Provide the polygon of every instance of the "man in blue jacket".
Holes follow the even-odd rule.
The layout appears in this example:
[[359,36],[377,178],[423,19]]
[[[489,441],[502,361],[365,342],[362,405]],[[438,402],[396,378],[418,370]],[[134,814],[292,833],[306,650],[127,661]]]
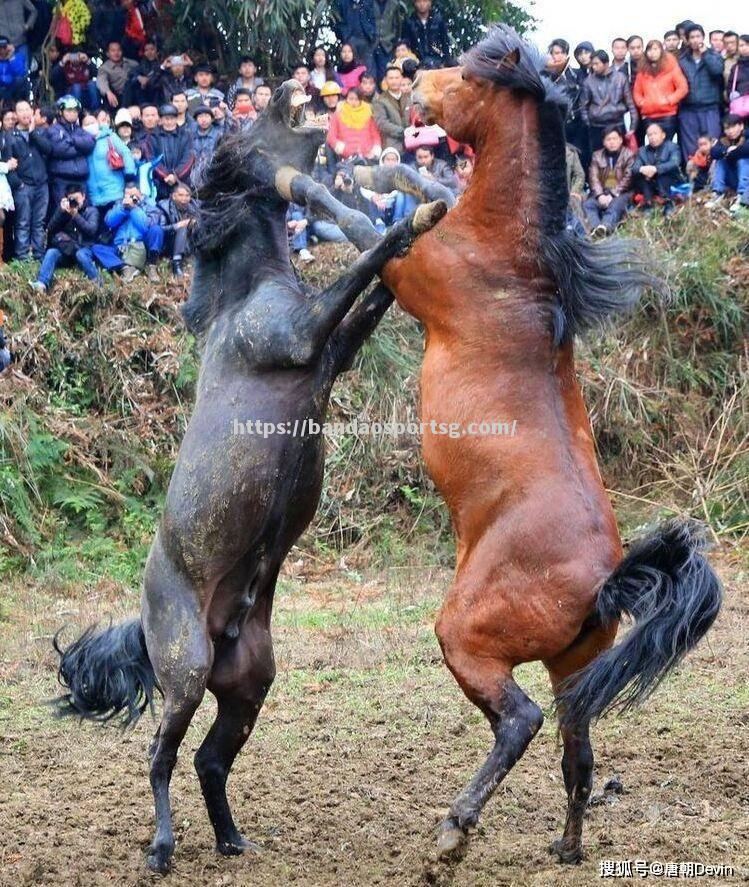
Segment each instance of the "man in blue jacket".
[[648,144],[640,148],[634,162],[633,173],[637,176],[635,190],[641,192],[644,199],[643,206],[651,209],[654,202],[662,203],[664,216],[669,216],[674,210],[671,188],[681,182],[679,149],[674,142],[666,139],[666,131],[657,123],[651,123],[646,130]]
[[336,7],[336,18],[334,22],[335,32],[341,42],[349,44],[354,51],[355,59],[365,65],[368,71],[375,72],[374,52],[378,39],[374,0],[338,0]]
[[96,258],[108,271],[118,271],[124,268],[122,279],[127,284],[146,269],[149,253],[158,253],[159,248],[163,243],[163,233],[149,219],[141,193],[135,184],[127,184],[123,198],[105,215],[105,224],[113,234],[113,244],[95,244],[92,249]]
[[15,129],[5,137],[2,150],[2,160],[17,159],[17,167],[8,174],[8,182],[12,190],[15,207],[15,257],[22,262],[32,256],[39,260],[43,257],[45,246],[45,226],[49,197],[46,161],[50,153],[50,146],[45,130],[36,128],[34,111],[26,100],[15,103],[17,124]]
[[25,57],[21,54],[16,53],[15,48],[10,42],[8,36],[0,35],[0,103],[6,105],[28,96],[30,91],[30,85],[27,75],[27,65]]
[[678,116],[679,122],[679,136],[684,162],[695,153],[699,136],[705,134],[718,139],[721,134],[720,112],[724,82],[723,77],[724,62],[720,55],[711,48],[705,48],[705,31],[699,24],[690,23],[686,31],[687,46],[679,58],[679,64],[689,84],[689,93],[680,105]]
[[89,173],[88,159],[94,150],[96,140],[79,125],[80,102],[72,96],[68,95],[60,98],[57,104],[58,110],[58,121],[49,128],[46,135],[50,146],[48,169],[50,175],[53,205],[58,205],[64,196],[69,185],[74,184],[79,185],[86,194],[86,182]]

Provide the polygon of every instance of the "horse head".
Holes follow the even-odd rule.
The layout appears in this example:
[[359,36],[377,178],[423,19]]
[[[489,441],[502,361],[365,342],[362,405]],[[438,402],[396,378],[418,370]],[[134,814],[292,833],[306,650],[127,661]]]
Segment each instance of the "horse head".
[[256,149],[271,156],[277,164],[291,167],[308,174],[312,172],[317,152],[325,140],[325,133],[319,126],[305,126],[305,108],[310,99],[299,82],[293,79],[286,81],[275,91],[266,111],[260,116],[250,131]]

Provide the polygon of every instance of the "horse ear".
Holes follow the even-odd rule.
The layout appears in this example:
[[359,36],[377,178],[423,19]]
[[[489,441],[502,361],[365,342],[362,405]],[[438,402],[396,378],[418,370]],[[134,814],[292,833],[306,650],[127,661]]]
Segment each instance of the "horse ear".
[[516,48],[504,56],[497,65],[498,70],[505,68],[509,68],[511,69],[517,67],[520,61],[520,48]]

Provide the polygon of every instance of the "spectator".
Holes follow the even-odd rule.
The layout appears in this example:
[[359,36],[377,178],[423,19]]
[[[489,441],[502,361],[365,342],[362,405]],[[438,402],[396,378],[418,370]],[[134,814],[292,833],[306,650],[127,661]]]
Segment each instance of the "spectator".
[[17,123],[17,119],[15,111],[13,108],[6,108],[2,113],[2,132],[12,132],[15,128]]
[[73,183],[66,188],[66,194],[53,214],[48,227],[48,236],[49,246],[45,253],[36,280],[30,285],[34,290],[44,293],[50,288],[57,266],[79,266],[86,276],[97,284],[101,286],[101,277],[95,263],[92,248],[96,240],[99,224],[99,212],[95,207],[87,205],[85,192],[78,186]]
[[[0,267],[3,263],[4,241],[5,236],[4,227],[6,220],[6,213],[12,213],[15,208],[12,191],[7,177],[17,169],[18,163],[17,159],[11,157],[9,160],[0,160]],[[0,138],[0,145],[2,145],[4,153],[5,142],[4,138]]]
[[713,141],[710,136],[703,134],[698,139],[696,152],[688,160],[686,167],[688,181],[692,184],[693,193],[697,193],[707,188],[710,180],[713,163],[711,151]]
[[749,34],[740,35],[738,46],[738,59],[729,73],[727,92],[731,113],[739,113],[746,121],[749,116],[749,99],[744,98],[742,102],[738,100],[749,95]]
[[396,65],[388,67],[386,74],[386,89],[380,95],[376,96],[372,103],[372,111],[385,147],[394,147],[402,155],[405,149],[404,144],[404,132],[410,121],[410,113],[411,107],[410,98],[403,93],[403,78],[400,70]]
[[327,81],[320,90],[320,98],[323,104],[322,109],[323,113],[326,117],[325,124],[326,129],[329,128],[330,120],[338,108],[341,95],[341,86],[335,81]]
[[611,64],[613,69],[624,74],[630,81],[634,80],[632,73],[630,64],[627,59],[628,47],[627,40],[621,37],[617,37],[612,41],[611,48],[612,53]]
[[681,42],[677,30],[669,30],[664,33],[663,42],[665,51],[672,55],[677,61],[680,54],[680,44]]
[[359,90],[362,100],[371,104],[376,96],[377,94],[377,82],[373,74],[365,71],[360,75],[359,86]]
[[192,173],[192,180],[195,184],[203,170],[210,162],[215,152],[221,133],[219,128],[215,126],[212,110],[207,106],[200,106],[195,109],[194,116],[197,126],[193,136],[193,149],[195,156],[195,162]]
[[[118,271],[122,270],[123,282],[128,283],[146,269],[149,255],[154,254],[158,257],[158,248],[163,242],[163,232],[151,224],[144,208],[142,195],[135,184],[127,184],[124,196],[106,215],[104,222],[113,235],[113,244],[96,243],[92,249],[97,260],[109,271]],[[157,277],[154,267],[154,272],[149,271],[149,278]]]
[[549,46],[549,60],[547,68],[551,80],[556,84],[566,97],[568,104],[567,116],[565,123],[565,133],[566,141],[577,148],[585,164],[586,158],[589,166],[589,134],[581,118],[579,103],[580,102],[581,82],[576,73],[570,66],[569,43],[561,38],[556,38]]
[[[15,47],[17,56],[23,63],[23,72],[25,77],[29,68],[29,59],[27,43],[28,34],[34,27],[38,15],[37,10],[32,0],[1,0],[0,5],[0,34],[6,35],[9,44]],[[18,96],[17,98],[28,98],[28,96]]]
[[638,122],[638,113],[632,98],[629,82],[624,75],[611,69],[608,54],[602,49],[593,54],[591,65],[591,74],[584,82],[581,93],[581,116],[590,133],[591,151],[601,151],[603,133],[613,125],[617,127],[623,135],[625,131],[624,116],[629,110],[632,130],[636,129]]
[[440,12],[433,8],[433,0],[414,0],[414,12],[404,21],[403,38],[418,57],[422,67],[429,69],[449,66],[452,62],[450,51],[450,39],[445,22]]
[[243,131],[249,129],[257,118],[257,114],[252,101],[252,96],[249,90],[242,88],[235,93],[235,102],[232,111],[232,116],[229,122],[229,128],[234,131],[240,130]]
[[574,57],[578,64],[577,76],[581,86],[590,73],[590,67],[594,51],[595,51],[593,44],[588,41],[583,41],[576,46],[574,52]]
[[189,104],[186,93],[182,92],[176,92],[172,97],[171,101],[166,103],[174,106],[177,111],[177,125],[179,129],[186,127],[189,132],[193,132],[195,123],[194,119],[188,111]]
[[[629,78],[630,88],[632,88],[636,77],[644,58],[644,43],[643,38],[637,35],[633,35],[628,38],[627,43],[630,59],[629,66]],[[632,130],[636,129],[633,125]]]
[[135,181],[136,175],[135,161],[130,151],[122,139],[105,124],[100,124],[92,114],[84,115],[82,123],[84,130],[95,138],[95,146],[88,163],[89,169],[87,184],[87,193],[89,202],[96,207],[103,218],[115,203],[123,199],[126,183]]
[[88,169],[88,158],[94,150],[95,142],[94,137],[83,130],[79,124],[80,103],[73,96],[63,96],[58,102],[58,120],[49,129],[47,134],[50,145],[50,153],[48,167],[51,184],[51,198],[54,205],[59,205],[69,185],[76,184],[85,192]]
[[633,97],[640,113],[643,130],[652,122],[658,122],[665,132],[668,140],[672,140],[678,130],[678,116],[679,104],[688,93],[688,84],[678,63],[671,54],[665,51],[663,46],[658,40],[651,40],[647,45],[644,59],[636,78]]
[[339,55],[339,62],[336,69],[336,78],[342,88],[342,95],[345,97],[350,88],[357,88],[361,77],[367,70],[366,66],[355,58],[354,50],[352,44],[344,43],[341,47]]
[[[335,33],[342,44],[347,45],[351,48],[351,61],[355,58],[368,70],[375,71],[374,51],[378,41],[375,7],[375,0],[336,0],[336,13],[334,23]],[[358,80],[347,84],[341,83],[345,94],[350,87],[357,85]],[[343,51],[340,57],[343,61]],[[341,70],[339,65],[339,75]]]
[[310,74],[309,87],[313,100],[313,105],[316,111],[324,111],[324,104],[321,98],[321,91],[327,82],[335,81],[335,72],[329,60],[327,52],[322,46],[317,46],[313,52],[309,69]]
[[192,69],[192,62],[187,54],[181,55],[172,55],[161,65],[162,71],[159,83],[161,104],[170,103],[177,93],[186,93],[192,86],[192,77],[188,74]]
[[361,101],[358,89],[353,88],[348,91],[345,101],[338,109],[330,121],[327,142],[339,158],[345,159],[358,157],[370,160],[378,158],[381,152],[381,139],[370,105]]
[[[460,154],[456,157],[455,168],[456,179],[457,181],[458,193],[461,194],[467,189],[473,176],[475,165],[473,156],[466,154]],[[583,172],[583,185],[585,180]]]
[[580,154],[574,146],[566,144],[566,165],[568,192],[569,196],[567,226],[583,236],[587,233],[587,220],[583,207],[585,198],[584,194],[586,181],[584,169],[581,163]]
[[58,64],[60,71],[59,81],[62,94],[71,94],[80,101],[84,109],[94,111],[98,108],[100,103],[99,92],[96,81],[97,73],[96,67],[87,54],[79,49],[75,49],[63,55]]
[[192,136],[186,127],[179,128],[177,120],[178,113],[174,105],[166,104],[160,110],[161,124],[155,139],[155,150],[157,155],[161,155],[161,159],[154,171],[159,198],[163,199],[169,196],[172,187],[179,181],[187,181],[193,166],[195,157],[192,146]]
[[0,103],[7,105],[21,99],[28,98],[30,94],[30,84],[27,76],[26,59],[23,55],[17,53],[15,48],[6,36],[0,36]]
[[214,86],[214,70],[209,64],[200,64],[195,69],[194,77],[195,81],[195,86],[187,91],[188,111],[191,112],[200,105],[207,105],[212,108],[217,106],[225,101],[224,93]]
[[722,54],[724,49],[723,42],[724,30],[713,30],[709,32],[709,42],[712,49],[719,54]]
[[734,65],[738,60],[738,34],[733,31],[726,31],[724,34],[724,48],[722,56],[724,61],[724,67],[723,74],[726,87]]
[[623,138],[617,125],[610,125],[603,132],[603,148],[594,152],[589,173],[590,197],[585,203],[585,212],[594,235],[604,235],[612,233],[626,213],[630,201],[634,159],[634,155],[623,145]]
[[722,125],[723,133],[722,137],[714,143],[711,149],[711,157],[715,161],[712,187],[714,198],[706,204],[710,209],[721,205],[729,192],[736,192],[736,198],[731,207],[731,212],[737,212],[741,206],[749,206],[749,141],[746,137],[743,119],[735,115],[729,114],[724,117]]
[[147,161],[151,161],[157,156],[156,149],[156,139],[158,135],[159,117],[159,112],[157,107],[152,104],[145,104],[141,110],[141,119],[142,129],[136,140],[135,147],[140,153],[140,159]]
[[157,46],[155,40],[146,40],[143,49],[143,54],[133,74],[131,85],[131,97],[137,104],[152,103],[158,103],[160,96],[160,82],[162,75],[162,69],[159,59]]
[[415,157],[417,168],[420,174],[425,177],[433,180],[444,186],[455,193],[457,193],[457,182],[454,173],[446,161],[436,158],[434,148],[427,146],[419,146],[415,152]]
[[17,127],[5,138],[1,158],[7,162],[15,159],[16,165],[7,178],[12,191],[15,208],[15,257],[21,262],[32,257],[39,260],[44,256],[45,236],[45,226],[49,201],[49,192],[46,160],[50,152],[50,145],[45,131],[36,129],[33,109],[26,100],[16,103]]
[[190,228],[196,223],[198,212],[198,204],[193,198],[190,188],[185,183],[178,183],[174,187],[169,198],[158,202],[157,207],[157,217],[158,224],[165,237],[160,252],[166,252],[171,258],[172,269],[174,276],[179,278],[184,277],[183,260],[190,252],[189,234]]
[[376,82],[380,82],[384,78],[390,57],[399,35],[400,27],[400,5],[398,0],[374,0],[374,11],[377,37],[374,49],[374,67],[368,69],[376,76]]
[[658,122],[650,122],[646,132],[648,144],[640,148],[634,162],[633,172],[637,177],[638,190],[642,195],[644,209],[651,209],[655,201],[663,206],[664,217],[670,215],[674,210],[671,188],[681,183],[680,162],[680,153],[678,148],[672,141],[668,140],[666,130]]
[[97,85],[105,107],[114,108],[130,104],[130,82],[138,68],[138,63],[131,59],[124,58],[121,44],[116,41],[110,41],[107,47],[107,59],[99,68],[97,78]]
[[[7,340],[5,329],[6,315],[0,310],[0,372],[6,369],[11,364],[11,356]],[[0,264],[2,264],[1,259]]]
[[287,230],[290,238],[292,251],[296,253],[300,261],[304,263],[315,262],[315,256],[308,250],[308,231],[309,223],[305,215],[304,209],[300,206],[290,202],[287,212]]
[[237,90],[241,88],[249,90],[252,96],[257,88],[257,87],[264,84],[264,79],[257,74],[257,65],[255,60],[252,56],[246,55],[240,59],[239,70],[239,75],[235,81],[230,85],[226,95],[226,101],[230,108],[233,104]]
[[255,90],[253,97],[253,103],[258,114],[265,110],[270,102],[272,96],[272,92],[270,88],[267,84],[260,84]]
[[704,47],[704,29],[699,25],[691,24],[686,34],[688,49],[680,56],[680,65],[689,85],[689,93],[682,102],[679,111],[679,136],[684,160],[694,153],[698,136],[704,132],[717,139],[721,135],[720,112],[723,90],[723,60],[715,51]]
[[116,134],[128,148],[132,155],[132,148],[135,144],[134,133],[134,122],[129,110],[122,108],[115,114],[114,127],[114,131]]

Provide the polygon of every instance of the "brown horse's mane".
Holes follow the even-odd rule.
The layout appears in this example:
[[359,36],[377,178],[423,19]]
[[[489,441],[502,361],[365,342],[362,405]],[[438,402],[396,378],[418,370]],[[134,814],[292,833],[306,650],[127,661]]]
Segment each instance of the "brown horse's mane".
[[567,229],[568,194],[564,126],[568,104],[564,94],[548,75],[545,60],[537,48],[526,42],[511,27],[500,25],[491,30],[486,38],[462,56],[460,62],[470,75],[489,81],[500,87],[527,93],[536,99],[539,110],[539,155],[540,195],[538,214],[540,266],[556,284],[556,299],[549,305],[555,344],[598,325],[614,313],[633,309],[646,287],[663,293],[664,285],[651,273],[641,243],[627,238],[617,237],[596,243],[578,236]]

